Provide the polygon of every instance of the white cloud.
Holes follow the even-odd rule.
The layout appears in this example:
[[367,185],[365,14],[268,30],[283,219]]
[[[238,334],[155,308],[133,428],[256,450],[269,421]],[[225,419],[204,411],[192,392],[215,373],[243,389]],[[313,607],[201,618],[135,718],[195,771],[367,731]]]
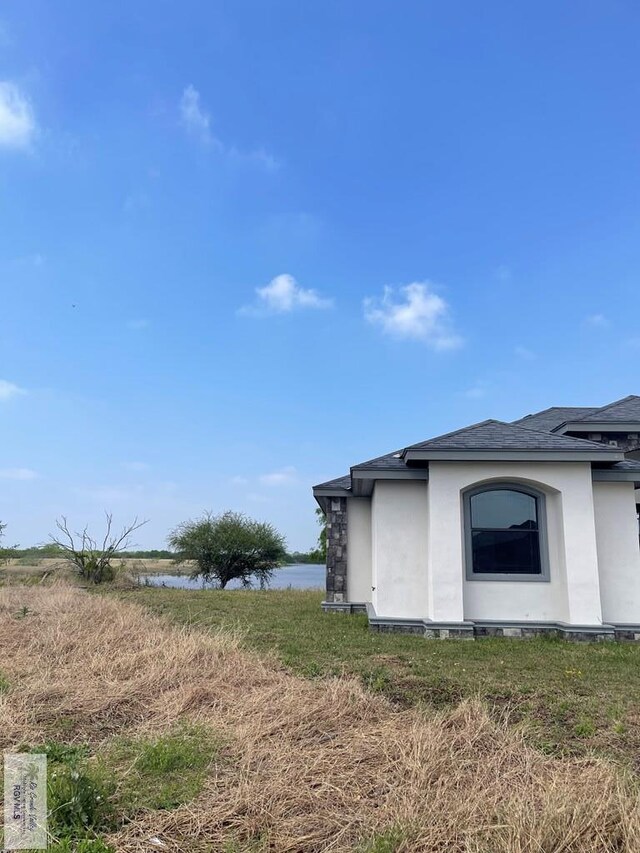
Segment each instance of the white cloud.
[[280,167],[280,162],[272,155],[262,147],[251,151],[242,151],[234,146],[225,145],[213,132],[211,126],[212,122],[209,112],[202,106],[200,93],[191,83],[183,91],[179,105],[181,122],[189,134],[195,138],[202,144],[211,148],[225,155],[232,161],[256,165],[268,172],[276,172]]
[[0,81],[0,146],[12,148],[29,148],[36,132],[36,120],[30,102],[15,84],[8,81]]
[[606,328],[610,326],[610,322],[606,316],[602,314],[598,313],[589,316],[585,318],[585,323],[590,326],[598,328]]
[[287,466],[275,472],[262,475],[259,478],[260,484],[268,486],[279,486],[293,484],[297,479],[297,472],[294,466]]
[[239,475],[231,477],[229,482],[233,485],[242,486],[247,485],[249,481],[246,477]]
[[148,328],[150,324],[148,319],[142,318],[134,319],[127,321],[127,327],[132,330],[140,330]]
[[514,350],[515,355],[524,360],[530,361],[536,359],[536,353],[529,349],[523,346],[516,346]]
[[211,122],[209,113],[204,110],[201,106],[200,99],[200,94],[193,85],[189,85],[184,90],[180,102],[180,107],[181,121],[189,133],[200,139],[200,141],[206,144],[220,144],[211,131]]
[[268,172],[275,172],[280,168],[281,164],[274,156],[262,148],[247,152],[242,152],[237,149],[232,147],[227,152],[230,158],[240,163],[252,163],[262,168]]
[[14,398],[12,397],[23,395],[27,393],[26,391],[13,383],[0,379],[0,401],[4,401]]
[[448,303],[432,290],[432,285],[428,282],[415,282],[398,288],[400,299],[394,299],[394,289],[386,285],[382,298],[372,297],[364,300],[364,311],[366,319],[374,325],[380,326],[384,333],[397,338],[419,340],[424,342],[434,350],[441,351],[456,349],[463,344],[463,339],[453,331],[450,318],[450,311]]
[[4,479],[20,481],[27,481],[35,479],[39,476],[37,473],[31,469],[27,468],[7,468],[5,469],[0,469],[0,478]]
[[281,274],[272,279],[269,284],[261,288],[256,288],[257,300],[254,305],[243,307],[240,311],[245,314],[288,313],[300,309],[323,309],[331,307],[333,303],[332,299],[321,297],[315,290],[302,288],[293,276],[286,274]]

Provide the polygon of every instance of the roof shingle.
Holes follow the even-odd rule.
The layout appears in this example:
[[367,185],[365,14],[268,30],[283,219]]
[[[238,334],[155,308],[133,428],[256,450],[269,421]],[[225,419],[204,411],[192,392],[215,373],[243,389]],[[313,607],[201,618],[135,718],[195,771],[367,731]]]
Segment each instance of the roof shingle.
[[640,396],[631,395],[600,408],[587,413],[582,418],[568,418],[565,420],[573,420],[609,423],[619,422],[640,421]]
[[406,450],[496,450],[567,451],[589,451],[606,455],[617,450],[606,445],[582,439],[565,436],[494,420],[488,420],[411,446]]
[[538,413],[531,414],[512,422],[514,425],[551,432],[565,422],[578,420],[598,410],[590,407],[551,407]]

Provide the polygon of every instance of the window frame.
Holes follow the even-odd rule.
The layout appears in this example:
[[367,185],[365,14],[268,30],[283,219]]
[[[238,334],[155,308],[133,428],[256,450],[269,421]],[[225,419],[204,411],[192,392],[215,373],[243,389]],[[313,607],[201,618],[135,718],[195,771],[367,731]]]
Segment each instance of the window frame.
[[[550,582],[550,573],[546,510],[546,495],[537,489],[517,482],[500,481],[471,487],[463,493],[463,518],[466,580],[475,582],[482,581],[525,582],[530,583]],[[540,573],[533,574],[527,573],[476,573],[473,569],[473,551],[471,519],[471,499],[478,494],[500,490],[515,491],[536,499],[536,506],[538,519],[538,537],[540,557]]]

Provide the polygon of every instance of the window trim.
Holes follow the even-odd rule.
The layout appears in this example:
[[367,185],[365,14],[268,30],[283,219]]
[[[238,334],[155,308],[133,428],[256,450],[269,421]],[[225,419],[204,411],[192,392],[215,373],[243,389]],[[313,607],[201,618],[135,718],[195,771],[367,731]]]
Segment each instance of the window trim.
[[[486,483],[468,488],[463,494],[463,514],[465,562],[466,580],[475,582],[484,581],[522,582],[533,583],[550,582],[549,550],[548,546],[546,500],[546,495],[537,489],[517,482],[500,481]],[[471,516],[471,498],[479,494],[499,490],[516,491],[535,498],[537,502],[539,544],[541,573],[537,574],[509,573],[476,573],[473,569],[473,558]]]

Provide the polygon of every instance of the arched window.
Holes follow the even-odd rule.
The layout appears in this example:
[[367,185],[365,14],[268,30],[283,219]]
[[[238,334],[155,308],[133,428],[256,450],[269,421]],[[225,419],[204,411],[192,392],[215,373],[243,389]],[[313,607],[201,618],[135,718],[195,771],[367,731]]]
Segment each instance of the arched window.
[[464,494],[465,543],[467,578],[473,580],[549,580],[546,534],[546,508],[544,495],[536,490],[513,483],[494,483],[471,489]]

